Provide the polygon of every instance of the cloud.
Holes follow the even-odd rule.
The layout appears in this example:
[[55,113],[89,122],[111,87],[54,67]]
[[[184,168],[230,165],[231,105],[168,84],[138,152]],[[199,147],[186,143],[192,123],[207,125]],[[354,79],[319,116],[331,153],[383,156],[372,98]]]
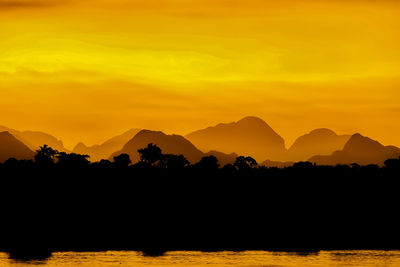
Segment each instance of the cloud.
[[0,10],[20,9],[31,8],[39,8],[46,7],[55,6],[66,3],[68,1],[64,0],[55,0],[51,1],[45,0],[0,0]]

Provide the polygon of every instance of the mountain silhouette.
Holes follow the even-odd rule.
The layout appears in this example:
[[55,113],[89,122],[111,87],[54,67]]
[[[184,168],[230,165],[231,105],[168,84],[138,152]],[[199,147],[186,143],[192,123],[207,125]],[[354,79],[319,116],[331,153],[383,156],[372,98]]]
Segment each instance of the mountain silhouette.
[[3,126],[0,126],[0,132],[4,132],[6,131],[13,135],[14,137],[22,142],[26,145],[32,150],[34,151],[38,149],[45,144],[46,144],[56,150],[64,152],[69,152],[64,146],[62,141],[51,135],[43,132],[37,131],[20,131]]
[[134,136],[129,142],[127,142],[121,150],[112,154],[111,158],[118,155],[123,154],[128,154],[133,162],[139,161],[139,155],[138,150],[146,147],[150,142],[156,145],[162,149],[163,154],[169,154],[182,155],[186,157],[191,163],[195,163],[199,161],[204,155],[204,153],[195,147],[190,141],[186,140],[183,136],[177,135],[167,135],[160,131],[142,130]]
[[0,132],[0,161],[1,163],[11,158],[14,158],[20,160],[24,160],[33,159],[35,153],[27,146],[7,131],[3,132]]
[[314,130],[309,133],[304,135],[297,138],[293,145],[288,149],[286,159],[292,161],[303,161],[308,159],[315,155],[329,155],[336,151],[343,149],[344,146],[351,136],[349,135],[338,135],[331,130],[323,128]]
[[236,153],[240,155],[253,156],[257,161],[262,161],[266,159],[281,159],[285,151],[285,144],[283,138],[276,133],[266,122],[259,118],[255,117],[246,117],[236,122],[228,123],[222,123],[215,126],[193,132],[185,136],[190,141],[200,149],[204,151],[216,150],[226,153]]
[[99,145],[87,146],[83,143],[79,143],[74,147],[73,152],[80,154],[89,155],[91,161],[98,161],[102,159],[107,159],[110,155],[116,151],[121,150],[125,144],[135,136],[141,129],[132,129],[122,134],[117,136],[110,139]]
[[343,150],[333,152],[331,155],[325,156],[314,156],[308,160],[319,165],[326,165],[349,164],[356,163],[361,165],[376,164],[382,166],[387,159],[392,158],[398,158],[400,155],[400,148],[393,146],[384,146],[377,141],[371,139],[360,134],[354,134],[348,141],[344,146]]

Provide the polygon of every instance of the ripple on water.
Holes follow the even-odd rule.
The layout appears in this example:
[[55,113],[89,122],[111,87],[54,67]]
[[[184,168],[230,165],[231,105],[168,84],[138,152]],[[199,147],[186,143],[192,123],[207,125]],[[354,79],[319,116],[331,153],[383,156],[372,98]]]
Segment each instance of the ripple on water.
[[322,251],[318,253],[309,253],[305,254],[277,252],[254,251],[236,252],[198,252],[194,251],[182,252],[169,252],[164,255],[156,257],[151,257],[145,256],[140,252],[118,251],[112,251],[108,252],[60,252],[54,253],[49,259],[41,261],[31,261],[23,262],[10,259],[6,253],[0,253],[0,266],[26,267],[42,265],[48,267],[68,267],[72,266],[91,267],[95,266],[104,267],[127,266],[125,267],[147,266],[151,267],[162,266],[219,266],[252,266],[275,267],[296,267],[300,266],[315,267],[340,267],[344,266],[361,267],[396,267],[400,266],[400,251]]

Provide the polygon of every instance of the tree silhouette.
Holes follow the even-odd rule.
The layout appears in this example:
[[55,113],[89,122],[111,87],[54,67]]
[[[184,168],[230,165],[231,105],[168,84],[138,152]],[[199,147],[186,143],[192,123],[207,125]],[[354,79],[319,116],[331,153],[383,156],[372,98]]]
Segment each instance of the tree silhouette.
[[113,158],[114,160],[114,164],[118,167],[126,168],[127,167],[131,164],[131,160],[129,155],[127,154],[122,154]]
[[361,166],[357,163],[353,163],[349,165],[351,166],[351,167],[355,169],[359,169]]
[[110,167],[112,164],[112,162],[108,160],[104,159],[100,160],[99,163],[98,161],[96,165],[103,167]]
[[46,165],[53,164],[54,162],[55,157],[58,153],[58,151],[53,149],[47,145],[45,143],[44,145],[40,147],[40,149],[36,151],[36,155],[34,156],[35,162],[42,165]]
[[14,166],[14,167],[18,166],[19,162],[17,159],[13,158],[10,158],[8,159],[3,163],[7,166]]
[[389,159],[384,162],[385,166],[390,169],[400,169],[400,158],[398,159]]
[[163,158],[162,150],[156,145],[155,145],[152,143],[151,143],[145,148],[137,150],[140,155],[140,160],[150,165],[154,165],[156,162],[160,162]]
[[240,170],[253,168],[257,166],[257,164],[256,160],[251,157],[248,157],[241,156],[237,157],[235,162],[234,165],[234,166]]
[[211,155],[212,156],[206,156],[202,158],[201,159],[195,166],[201,169],[210,170],[214,169],[218,169],[220,165],[218,164],[218,160],[215,156]]
[[166,154],[167,155],[163,155],[160,165],[164,168],[175,169],[182,169],[188,166],[189,166],[190,162],[182,155],[178,155]]
[[236,169],[234,165],[229,163],[227,164],[222,167],[223,171],[228,172],[226,173],[231,173],[236,171]]

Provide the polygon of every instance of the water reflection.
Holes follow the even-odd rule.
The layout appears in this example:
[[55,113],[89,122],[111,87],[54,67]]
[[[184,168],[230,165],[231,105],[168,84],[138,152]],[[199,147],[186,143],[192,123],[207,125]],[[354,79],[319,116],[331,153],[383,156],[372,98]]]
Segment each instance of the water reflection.
[[310,253],[304,254],[255,251],[237,252],[214,252],[210,253],[196,252],[169,252],[162,256],[156,257],[148,257],[139,252],[113,251],[108,252],[86,252],[82,253],[70,252],[54,253],[49,259],[41,261],[36,260],[32,261],[23,262],[10,259],[6,253],[0,253],[0,266],[23,267],[37,266],[60,267],[78,266],[87,267],[98,266],[103,267],[126,266],[130,267],[143,266],[230,266],[234,265],[239,266],[291,267],[305,266],[314,267],[340,267],[344,266],[363,267],[389,267],[400,266],[400,251],[322,251],[318,253]]

